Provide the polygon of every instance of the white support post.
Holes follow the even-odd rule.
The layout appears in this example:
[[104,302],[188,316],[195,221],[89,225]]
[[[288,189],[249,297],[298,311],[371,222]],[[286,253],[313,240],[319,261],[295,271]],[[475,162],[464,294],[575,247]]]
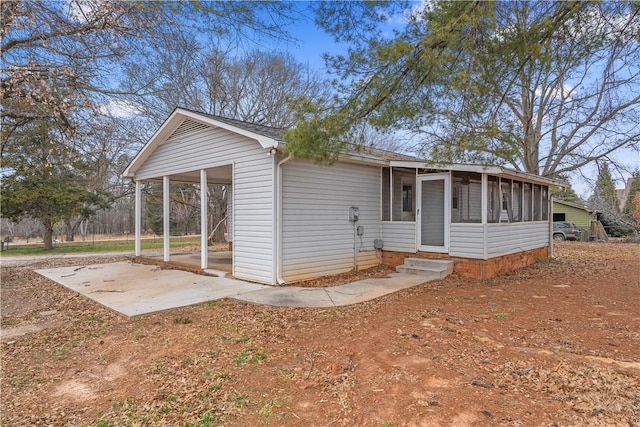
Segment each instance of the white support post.
[[141,256],[141,228],[142,206],[141,188],[142,186],[140,181],[136,180],[135,185],[134,218],[134,239],[135,243],[134,246],[134,256]]
[[170,261],[170,196],[169,191],[170,187],[169,176],[163,176],[163,238],[164,256],[163,258],[165,262]]
[[207,171],[203,169],[200,172],[200,181],[201,203],[201,269],[208,269],[208,212],[207,193],[208,189],[207,176]]
[[486,260],[488,259],[488,213],[487,214],[488,206],[488,176],[485,172],[481,176],[481,220],[483,231],[483,259]]

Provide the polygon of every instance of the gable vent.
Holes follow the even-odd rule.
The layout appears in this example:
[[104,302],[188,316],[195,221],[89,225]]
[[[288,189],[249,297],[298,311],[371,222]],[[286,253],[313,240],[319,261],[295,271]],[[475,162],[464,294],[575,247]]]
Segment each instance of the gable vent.
[[209,126],[192,120],[186,119],[167,139],[167,141],[175,140],[187,134],[196,132],[204,130],[210,127]]

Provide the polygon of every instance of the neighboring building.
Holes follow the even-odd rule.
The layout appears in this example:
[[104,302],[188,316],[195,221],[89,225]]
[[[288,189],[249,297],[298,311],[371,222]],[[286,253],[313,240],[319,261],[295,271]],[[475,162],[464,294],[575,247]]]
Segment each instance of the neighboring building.
[[596,211],[593,210],[581,205],[561,200],[553,199],[553,221],[565,221],[574,223],[579,227],[589,229],[592,221],[596,220]]
[[564,221],[573,223],[582,230],[581,236],[581,240],[586,241],[590,240],[591,236],[598,234],[598,230],[602,227],[601,224],[591,224],[597,221],[597,211],[593,210],[581,205],[561,200],[553,199],[553,221]]
[[[162,181],[165,196],[164,211],[169,212],[168,192],[170,181],[202,185],[223,184],[231,187],[228,209],[228,238],[233,241],[232,274],[237,278],[267,284],[281,284],[373,266],[382,262],[397,266],[408,256],[454,259],[456,271],[461,275],[485,278],[532,263],[549,255],[551,244],[551,224],[549,186],[559,184],[555,181],[498,167],[473,165],[427,165],[423,160],[378,150],[354,150],[329,167],[291,158],[286,152],[281,130],[181,109],[176,109],[134,159],[123,174],[136,183],[136,256],[141,255],[141,184],[146,181]],[[165,240],[164,259],[169,262],[169,220],[167,214],[164,219]],[[201,268],[207,268],[207,235],[202,233]],[[201,216],[201,229],[207,229],[207,213],[205,208]],[[207,207],[205,191],[200,205]]]
[[625,188],[621,189],[616,189],[616,195],[619,201],[620,210],[622,211],[624,208],[629,195],[631,189],[631,185],[634,179],[633,175],[632,177],[628,178],[625,184]]

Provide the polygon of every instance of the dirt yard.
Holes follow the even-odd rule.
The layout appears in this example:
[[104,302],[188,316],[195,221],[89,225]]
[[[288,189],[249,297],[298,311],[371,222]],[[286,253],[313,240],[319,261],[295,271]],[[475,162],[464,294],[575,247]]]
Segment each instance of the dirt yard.
[[[557,259],[485,282],[452,277],[399,292],[367,303],[336,309],[269,308],[232,301],[220,301],[132,319],[121,317],[33,273],[32,269],[53,266],[47,261],[26,267],[2,268],[1,306],[2,320],[1,422],[3,426],[263,426],[465,426],[469,425],[544,426],[640,426],[640,244],[564,242],[556,245]],[[77,259],[63,261],[67,265],[110,261]]]

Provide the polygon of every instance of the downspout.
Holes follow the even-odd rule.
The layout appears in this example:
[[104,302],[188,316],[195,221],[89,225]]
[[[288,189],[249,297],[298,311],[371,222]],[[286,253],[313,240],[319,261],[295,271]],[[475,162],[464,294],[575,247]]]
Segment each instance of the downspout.
[[276,172],[276,229],[276,281],[278,285],[284,285],[285,281],[282,277],[282,213],[281,215],[283,202],[282,199],[282,165],[291,159],[293,155],[289,154],[288,156],[277,163]]

